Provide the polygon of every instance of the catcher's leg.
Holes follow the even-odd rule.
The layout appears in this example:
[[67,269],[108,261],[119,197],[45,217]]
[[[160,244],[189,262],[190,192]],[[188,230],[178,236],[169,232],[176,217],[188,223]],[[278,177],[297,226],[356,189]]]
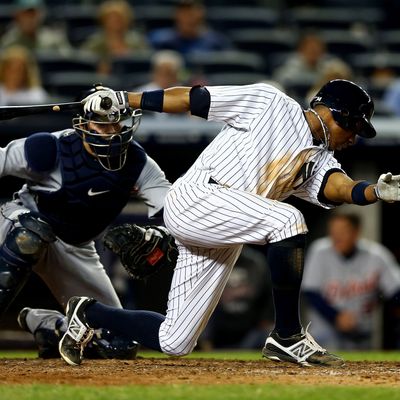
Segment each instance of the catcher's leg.
[[93,241],[83,245],[77,246],[69,245],[59,239],[50,246],[46,254],[35,267],[34,271],[39,275],[49,288],[54,296],[64,309],[68,301],[73,296],[86,296],[95,298],[104,303],[112,306],[121,308],[122,306],[109,277],[104,267],[101,262]]
[[7,234],[3,243],[0,248],[0,315],[3,314],[25,284],[30,276],[32,270],[32,266],[36,263],[46,247],[48,243],[54,241],[55,239],[50,226],[34,213],[29,212],[18,215],[18,220]]
[[[18,316],[18,322],[21,328],[28,332],[32,333],[38,349],[38,354],[40,358],[60,358],[58,346],[60,340],[67,330],[68,324],[67,317],[55,310],[43,309],[33,309],[26,307],[21,310]],[[138,343],[120,336],[116,335],[105,329],[98,329],[85,349],[84,357],[88,359],[132,359],[136,358],[138,347]]]

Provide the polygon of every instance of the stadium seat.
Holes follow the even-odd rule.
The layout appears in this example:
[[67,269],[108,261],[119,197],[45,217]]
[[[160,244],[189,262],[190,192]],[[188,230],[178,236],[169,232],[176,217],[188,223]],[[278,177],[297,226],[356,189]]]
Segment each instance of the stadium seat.
[[395,52],[400,52],[400,29],[396,29],[394,30],[381,31],[379,35],[379,40],[380,44],[386,51]]
[[363,54],[355,55],[349,59],[350,63],[354,70],[356,74],[367,78],[371,76],[377,69],[388,69],[393,71],[396,75],[400,75],[400,53],[386,52],[373,52]]
[[223,73],[213,73],[207,74],[206,78],[209,85],[243,85],[255,83],[268,80],[268,76],[263,74],[255,73],[243,73],[239,72],[235,73],[227,73],[221,72]]
[[275,10],[262,7],[232,7],[234,6],[226,7],[213,7],[215,6],[207,8],[207,21],[216,31],[227,32],[236,29],[249,28],[247,29],[262,28],[271,28],[276,27],[280,20],[279,13]]
[[100,75],[89,72],[73,72],[54,72],[48,75],[44,82],[44,86],[51,96],[67,98],[71,101],[77,100],[83,92],[90,89],[95,83],[101,83],[106,86],[116,89],[122,89],[124,86],[118,78],[113,76],[112,77]]
[[141,6],[134,6],[135,24],[144,28],[148,32],[156,29],[173,26],[174,12],[174,6],[170,5],[145,5]]
[[381,23],[384,18],[384,13],[381,8],[365,7],[352,8],[346,7],[295,7],[287,11],[287,21],[292,25],[296,26],[300,29],[312,28],[329,29],[346,29],[350,28],[356,24],[363,24],[367,26],[376,26]]
[[242,29],[238,30],[233,30],[230,35],[234,44],[239,50],[257,53],[265,59],[265,67],[264,72],[270,74],[282,58],[283,57],[278,55],[287,54],[295,50],[295,48],[297,41],[297,34],[291,31],[278,29]]
[[151,68],[151,60],[152,52],[139,52],[132,55],[126,56],[115,57],[111,62],[112,68],[112,73],[122,75],[130,75],[147,73],[148,74]]
[[75,52],[73,57],[63,56],[47,52],[41,52],[37,54],[37,59],[39,67],[43,80],[46,80],[48,75],[54,72],[88,72],[95,73],[97,69],[98,59],[95,57],[89,54],[81,52]]
[[320,35],[325,42],[329,53],[334,54],[345,59],[348,57],[373,51],[375,48],[375,42],[374,37],[367,35],[357,35],[348,30],[320,30]]
[[220,52],[194,53],[187,56],[187,66],[195,73],[202,73],[206,74],[213,73],[254,72],[263,73],[264,66],[264,62],[262,58],[256,54],[252,53],[237,51],[222,51]]

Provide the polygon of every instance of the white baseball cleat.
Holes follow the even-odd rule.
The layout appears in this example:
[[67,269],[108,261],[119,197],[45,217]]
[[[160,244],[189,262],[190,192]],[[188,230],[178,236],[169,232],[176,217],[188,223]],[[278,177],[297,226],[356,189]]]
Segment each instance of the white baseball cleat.
[[59,343],[59,351],[62,358],[70,365],[76,366],[81,364],[83,356],[83,351],[86,345],[91,339],[94,333],[94,331],[86,322],[84,311],[88,305],[93,303],[96,300],[86,297],[80,297],[74,296],[68,302],[66,312],[69,321],[68,328]]
[[276,332],[272,332],[267,339],[264,347],[262,350],[262,356],[274,361],[285,361],[299,364],[303,366],[344,366],[344,360],[337,356],[328,352],[326,349],[322,348],[308,332],[308,326],[305,331],[292,336],[288,338],[281,338]]

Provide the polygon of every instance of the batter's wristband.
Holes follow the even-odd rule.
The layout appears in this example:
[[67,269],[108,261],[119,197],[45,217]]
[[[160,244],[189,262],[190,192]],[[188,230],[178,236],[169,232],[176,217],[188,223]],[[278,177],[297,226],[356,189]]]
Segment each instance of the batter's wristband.
[[143,110],[162,112],[163,110],[164,90],[156,90],[152,91],[146,91],[142,93],[140,108]]
[[353,204],[360,205],[367,205],[373,203],[373,201],[368,201],[365,195],[365,189],[372,184],[366,181],[361,181],[356,184],[353,188],[351,194],[351,196]]

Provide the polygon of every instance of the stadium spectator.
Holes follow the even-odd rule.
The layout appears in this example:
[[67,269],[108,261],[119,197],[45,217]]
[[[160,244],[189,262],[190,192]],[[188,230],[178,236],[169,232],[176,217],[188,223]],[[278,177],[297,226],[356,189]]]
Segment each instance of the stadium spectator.
[[400,116],[400,79],[395,78],[390,84],[388,84],[386,89],[383,94],[382,102],[388,111],[394,115]]
[[155,52],[151,59],[151,81],[137,88],[138,91],[152,90],[165,89],[169,87],[182,85],[185,73],[184,66],[184,60],[180,54],[172,50],[160,50],[162,51]]
[[385,298],[399,303],[400,295],[400,270],[393,255],[381,244],[360,237],[361,227],[359,216],[351,214],[333,214],[328,223],[328,237],[316,240],[310,247],[306,257],[302,290],[308,302],[308,318],[312,323],[310,329],[313,335],[320,345],[333,349],[369,349],[373,347],[374,317],[382,293]]
[[41,84],[40,73],[35,58],[26,48],[19,46],[13,46],[3,50],[0,56],[0,106],[45,103],[48,96]]
[[64,30],[59,28],[51,28],[43,24],[45,15],[45,6],[43,0],[17,0],[15,6],[12,23],[3,36],[0,43],[1,47],[8,47],[14,45],[24,46],[31,51],[49,51],[65,55],[71,54],[71,47],[66,37]]
[[307,94],[305,101],[308,104],[318,91],[320,87],[324,85],[327,82],[334,79],[340,79],[353,80],[353,73],[352,69],[348,64],[341,60],[337,59],[333,59],[326,62],[323,66],[318,74],[316,83],[311,87]]
[[317,33],[311,32],[307,32],[300,38],[295,52],[289,56],[284,62],[273,71],[273,79],[285,87],[290,95],[292,87],[295,91],[301,91],[298,93],[303,99],[311,87],[316,85],[326,64],[337,58],[327,52],[326,45],[322,38]]
[[200,0],[181,0],[177,5],[174,16],[174,27],[168,28],[164,28],[155,30],[149,34],[149,38],[152,45],[155,49],[169,49],[177,51],[184,55],[197,51],[209,51],[226,50],[232,47],[231,43],[228,38],[220,33],[213,30],[206,26],[205,15],[206,11],[204,6]]
[[130,4],[123,0],[111,0],[103,2],[99,8],[98,17],[99,28],[97,32],[93,33],[81,46],[82,50],[88,51],[100,57],[101,61],[99,67],[99,72],[104,73],[109,73],[110,67],[109,62],[113,57],[131,55],[138,51],[146,50],[149,48],[146,37],[139,32],[133,29],[134,21],[134,13]]

